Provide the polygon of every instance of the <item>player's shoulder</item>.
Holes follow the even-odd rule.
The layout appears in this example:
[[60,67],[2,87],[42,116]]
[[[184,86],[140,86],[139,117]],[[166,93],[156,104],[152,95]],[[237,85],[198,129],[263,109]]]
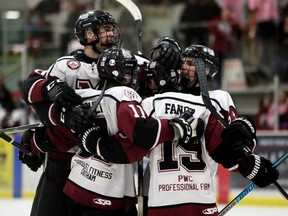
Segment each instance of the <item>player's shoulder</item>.
[[74,57],[75,56],[68,55],[67,56],[63,56],[59,58],[55,61],[54,66],[57,66],[59,68],[65,68],[73,70],[77,70],[81,65],[81,62]]
[[222,90],[212,90],[214,91],[209,91],[209,94],[212,101],[213,101],[225,110],[228,110],[230,106],[231,106],[235,107],[231,96],[229,92]]
[[147,65],[150,61],[146,56],[139,54],[135,54],[135,57],[139,66],[143,65]]
[[140,103],[142,99],[137,92],[133,89],[129,87],[125,86],[116,86],[111,88],[110,88],[105,91],[105,95],[108,96],[112,97],[117,100],[120,101],[136,101]]

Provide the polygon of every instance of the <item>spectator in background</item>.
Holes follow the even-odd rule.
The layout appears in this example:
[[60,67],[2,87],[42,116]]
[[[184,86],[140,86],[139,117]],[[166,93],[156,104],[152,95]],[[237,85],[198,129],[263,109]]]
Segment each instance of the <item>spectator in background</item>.
[[277,29],[277,24],[279,17],[279,12],[277,2],[276,0],[248,0],[248,7],[251,14],[250,19],[250,24],[251,28],[249,34],[249,36],[255,39],[256,47],[255,53],[257,57],[256,63],[261,71],[269,77],[271,73],[270,69],[272,60],[274,59],[276,53]]
[[2,128],[6,128],[7,126],[7,122],[11,113],[15,108],[15,104],[12,98],[12,95],[5,85],[4,80],[4,76],[1,72],[0,75],[0,127]]
[[7,112],[11,112],[14,108],[15,110],[15,105],[12,99],[12,97],[11,93],[7,88],[4,82],[4,75],[0,73],[0,101],[2,108],[6,110]]
[[84,5],[76,3],[71,3],[69,6],[69,14],[65,23],[64,27],[64,31],[61,35],[60,51],[62,55],[65,55],[71,51],[69,50],[68,49],[68,44],[73,40],[77,41],[77,45],[79,41],[75,40],[74,31],[74,26],[78,18],[84,11],[86,7],[85,3]]
[[38,13],[45,17],[46,15],[54,13],[59,13],[60,11],[60,4],[58,0],[42,0],[34,7],[30,13],[30,15],[34,15],[35,13],[39,14]]
[[213,81],[212,88],[217,89],[221,88],[221,87],[222,65],[225,58],[231,53],[233,49],[233,45],[235,44],[235,32],[234,28],[236,28],[233,23],[233,21],[231,18],[229,10],[227,8],[223,7],[220,14],[212,20],[212,24],[209,26],[210,34],[212,35],[211,46],[217,55],[219,59],[219,66],[218,73],[214,80]]
[[268,126],[268,121],[267,123],[268,115],[268,111],[270,106],[272,102],[271,96],[267,94],[266,94],[262,96],[259,102],[259,107],[257,112],[255,116],[255,122],[257,131],[258,130],[265,130],[270,129]]
[[[288,129],[288,100],[287,93],[284,88],[280,88],[278,94],[278,106],[279,124],[279,129],[282,130]],[[269,107],[267,115],[267,119],[268,129],[272,129],[271,130],[275,129],[275,114],[276,108],[274,103],[271,103]]]
[[235,43],[235,47],[234,51],[239,57],[242,53],[242,46],[243,46],[242,42],[242,38],[245,31],[247,27],[246,5],[246,0],[220,0],[221,8],[226,9],[228,10],[229,14],[230,20],[234,28],[233,28],[236,38],[237,42]]
[[185,46],[188,46],[194,43],[203,45],[208,46],[209,31],[207,27],[208,22],[213,18],[219,15],[220,11],[220,8],[214,0],[186,0],[186,4],[184,8],[180,17],[180,31],[184,34],[185,40]]
[[275,74],[279,75],[279,79],[281,83],[288,83],[288,75],[287,77],[288,71],[288,2],[287,0],[285,4],[278,5],[282,7],[280,7],[280,17],[278,29],[278,43],[279,51],[277,56],[275,60],[272,64],[272,70],[273,74]]
[[35,16],[31,17],[30,16],[29,25],[29,31],[28,40],[29,50],[34,57],[36,58],[41,56],[41,51],[45,43],[53,41],[52,40],[52,31],[50,22],[46,20],[45,16],[38,12]]

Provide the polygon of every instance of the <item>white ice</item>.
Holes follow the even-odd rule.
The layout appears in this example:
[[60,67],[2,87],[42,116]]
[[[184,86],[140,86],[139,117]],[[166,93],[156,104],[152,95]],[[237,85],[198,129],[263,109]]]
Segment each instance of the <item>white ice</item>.
[[[288,216],[288,206],[284,207],[280,207],[258,206],[245,206],[238,204],[237,204],[224,215],[229,216],[254,216],[258,215],[265,216]],[[29,216],[30,209],[32,204],[32,200],[30,199],[0,199],[0,216]],[[220,211],[223,206],[222,206],[219,207]]]

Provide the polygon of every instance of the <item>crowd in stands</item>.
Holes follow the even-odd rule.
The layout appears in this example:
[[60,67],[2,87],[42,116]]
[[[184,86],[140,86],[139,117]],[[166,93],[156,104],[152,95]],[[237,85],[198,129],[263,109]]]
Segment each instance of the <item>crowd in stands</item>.
[[[182,9],[178,17],[177,26],[171,26],[173,36],[178,39],[183,47],[195,43],[201,44],[212,47],[217,53],[222,63],[216,80],[218,87],[221,87],[221,77],[222,65],[225,59],[233,57],[240,58],[244,64],[249,64],[252,62],[259,72],[265,75],[270,82],[273,74],[278,73],[281,83],[288,83],[288,0],[176,0],[142,0],[140,1],[133,1],[141,8],[148,5],[168,7],[173,7],[176,5],[181,5]],[[84,11],[94,8],[95,1],[90,0],[41,0],[29,10],[28,22],[29,20],[29,30],[28,35],[29,53],[36,58],[41,57],[43,48],[57,42],[59,43],[58,48],[62,55],[69,52],[69,43],[74,40],[73,25],[80,14]],[[7,116],[12,116],[12,111],[21,107],[21,103],[16,103],[3,84],[3,77],[1,77],[0,91],[1,103],[0,111],[1,127],[7,126],[10,127],[21,123],[18,122],[7,123]],[[257,124],[259,129],[273,129],[273,103],[272,96],[265,95],[260,103],[259,111],[256,115]],[[287,108],[287,92],[283,98],[279,96],[280,129],[288,129],[287,123],[287,117],[288,113]],[[50,16],[64,12],[67,14],[63,23],[59,37],[55,39],[55,34],[53,26],[55,23],[51,22]],[[157,37],[163,36],[156,29],[151,32],[153,41],[157,41]],[[143,11],[144,28],[143,37],[149,35],[145,30],[145,17],[149,16]],[[109,3],[105,1],[105,6]],[[125,33],[129,33],[125,28]],[[135,25],[130,27],[134,29]]]
[[[278,93],[278,112],[276,108],[275,104],[273,100],[273,95],[266,94],[262,96],[262,97],[259,102],[259,107],[258,111],[255,116],[255,121],[257,129],[262,130],[272,130],[276,129],[283,130],[287,130],[288,128],[288,92],[284,89],[286,88],[280,87]],[[276,118],[276,114],[278,113],[279,120],[277,122]],[[277,126],[275,123],[277,123],[278,122]]]

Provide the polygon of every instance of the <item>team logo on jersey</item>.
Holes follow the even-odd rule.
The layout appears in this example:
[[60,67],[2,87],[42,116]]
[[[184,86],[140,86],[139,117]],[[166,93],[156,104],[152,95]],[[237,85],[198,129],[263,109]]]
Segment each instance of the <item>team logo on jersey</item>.
[[80,66],[80,62],[76,60],[69,60],[68,62],[67,60],[67,65],[70,69],[75,70],[79,68]]
[[205,215],[211,215],[217,212],[217,210],[218,212],[217,207],[212,207],[214,208],[208,208],[203,210],[202,213]]
[[95,198],[94,197],[93,202],[99,205],[106,206],[108,205],[109,206],[113,205],[111,204],[113,203],[109,200],[107,200],[99,198]]

